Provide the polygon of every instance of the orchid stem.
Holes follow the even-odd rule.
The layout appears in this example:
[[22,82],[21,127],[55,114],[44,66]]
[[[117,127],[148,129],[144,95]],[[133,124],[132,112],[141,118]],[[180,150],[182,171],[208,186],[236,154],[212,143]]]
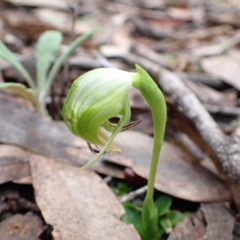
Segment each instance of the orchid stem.
[[144,98],[147,102],[149,106],[152,113],[153,122],[154,128],[154,143],[153,147],[152,154],[150,169],[148,181],[148,187],[146,196],[143,204],[142,221],[144,227],[147,228],[152,216],[154,213],[154,202],[153,198],[154,194],[154,186],[156,175],[159,157],[161,148],[163,142],[166,123],[166,117],[167,113],[166,108],[166,103],[163,95],[161,91],[145,70],[144,70],[138,66],[135,66],[138,72],[141,79],[137,79],[134,82],[134,87],[138,88],[141,92]]

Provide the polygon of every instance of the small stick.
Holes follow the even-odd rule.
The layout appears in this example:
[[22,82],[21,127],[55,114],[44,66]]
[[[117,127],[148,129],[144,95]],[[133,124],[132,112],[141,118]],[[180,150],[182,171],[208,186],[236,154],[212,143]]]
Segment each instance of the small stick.
[[[72,42],[75,36],[75,26],[78,15],[78,0],[74,0],[73,6],[71,7],[73,7],[73,11],[71,24],[70,37],[70,42]],[[68,77],[69,61],[70,60],[66,60],[65,64],[64,65],[63,72],[64,70],[64,78],[67,83]]]
[[119,200],[122,203],[133,200],[136,197],[145,193],[146,193],[147,189],[147,185],[145,186],[144,186],[134,191],[132,191],[129,193],[120,197]]
[[113,179],[112,176],[105,176],[107,177],[103,178],[103,182],[107,184],[109,184],[112,180]]

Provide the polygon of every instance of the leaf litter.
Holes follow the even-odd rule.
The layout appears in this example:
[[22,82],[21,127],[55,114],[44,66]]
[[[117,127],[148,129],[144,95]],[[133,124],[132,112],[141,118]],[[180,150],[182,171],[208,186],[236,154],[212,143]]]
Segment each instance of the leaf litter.
[[[75,34],[82,33],[93,26],[105,25],[106,30],[92,41],[88,42],[83,49],[76,50],[75,61],[69,72],[70,81],[64,80],[60,73],[53,87],[48,106],[54,119],[59,119],[62,102],[72,81],[85,71],[96,67],[115,66],[125,69],[131,68],[135,61],[145,61],[153,70],[162,67],[175,71],[192,83],[186,83],[197,96],[225,133],[229,135],[239,132],[239,111],[239,64],[238,49],[239,5],[238,1],[207,2],[183,1],[179,4],[175,1],[150,1],[135,5],[131,2],[119,1],[104,2],[104,15],[100,6],[93,2],[83,2],[82,6],[77,8],[79,15],[90,18],[79,18],[76,24]],[[91,219],[91,210],[83,209],[89,213],[83,216],[79,210],[79,218],[72,209],[82,209],[77,203],[72,206],[72,198],[79,198],[85,203],[83,198],[85,194],[90,197],[81,185],[80,178],[84,182],[101,184],[101,191],[107,194],[109,199],[114,199],[115,208],[111,210],[110,205],[107,213],[100,212],[112,220],[112,213],[116,213],[115,221],[123,227],[122,223],[118,221],[122,213],[122,207],[97,175],[90,171],[79,173],[76,168],[85,164],[93,155],[82,140],[72,136],[61,122],[49,122],[42,119],[14,99],[0,92],[0,158],[1,186],[10,181],[16,182],[19,187],[33,185],[36,199],[45,222],[54,226],[53,235],[58,237],[71,236],[67,228],[56,216],[65,215],[62,219],[70,219],[72,213],[75,223]],[[232,239],[233,227],[235,239],[239,238],[236,233],[238,228],[237,219],[234,228],[234,216],[237,211],[229,205],[232,198],[229,187],[215,170],[209,172],[209,163],[204,163],[205,160],[194,159],[189,153],[169,142],[169,136],[175,136],[167,132],[160,161],[157,180],[155,186],[156,190],[167,193],[175,197],[197,202],[214,202],[202,204],[198,212],[186,219],[173,230],[168,239]],[[62,1],[23,1],[10,0],[0,3],[0,30],[3,34],[3,41],[18,53],[17,57],[24,60],[25,54],[31,52],[38,35],[47,29],[61,29],[66,36],[69,32],[67,25],[71,23],[72,9],[72,2]],[[115,140],[124,151],[119,155],[107,155],[91,168],[98,173],[116,178],[125,179],[126,169],[132,171],[136,179],[147,179],[152,139],[146,135],[131,131],[122,133]],[[133,108],[133,117],[137,119],[142,118],[143,123],[135,128],[141,132],[152,134],[151,119],[147,106],[138,98],[137,93],[132,93],[131,107]],[[35,226],[26,213],[33,210],[29,208],[26,212],[3,219],[0,232],[4,239],[9,239],[7,228],[15,218],[25,226]],[[1,81],[20,80],[19,76],[1,63]],[[64,194],[55,200],[54,192],[67,192],[68,201],[58,203],[65,210],[59,213],[51,208]],[[40,226],[35,235],[29,235],[26,230],[23,239],[44,239]],[[93,52],[101,46],[100,50],[111,47],[112,54],[108,55],[101,51],[102,59],[96,57]],[[46,179],[44,174],[39,172],[38,168],[47,170],[50,179]],[[167,96],[169,107],[174,101],[174,97]],[[133,229],[127,225],[129,236],[135,234]],[[96,205],[107,199],[97,201],[98,195],[91,192],[95,197]],[[168,122],[174,121],[174,114],[178,115],[172,111]],[[182,130],[170,126],[168,130],[178,132]],[[52,22],[48,15],[54,13],[56,17]],[[41,167],[33,158],[41,159]],[[94,220],[98,220],[97,212],[93,212]],[[82,225],[90,227],[91,223],[87,221]],[[227,201],[227,204],[215,204],[220,201]],[[91,15],[96,9],[101,14]],[[67,214],[65,205],[71,205]],[[35,64],[25,63],[33,69]],[[201,82],[210,89],[195,83]],[[59,188],[64,180],[64,190]],[[48,195],[43,190],[45,184]],[[98,239],[93,235],[89,235],[92,239]],[[73,191],[72,186],[76,186],[77,190]],[[223,222],[229,223],[223,228]],[[185,126],[190,127],[187,120]],[[94,176],[92,182],[88,178]],[[56,18],[61,24],[56,24]],[[230,209],[234,214],[229,214]],[[195,135],[194,131],[188,131]],[[76,182],[72,180],[73,175]]]

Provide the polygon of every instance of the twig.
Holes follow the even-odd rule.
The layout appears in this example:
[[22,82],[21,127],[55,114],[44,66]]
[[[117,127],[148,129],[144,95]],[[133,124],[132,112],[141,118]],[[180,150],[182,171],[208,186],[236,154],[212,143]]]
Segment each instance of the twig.
[[215,114],[220,114],[230,116],[240,116],[240,108],[238,107],[228,106],[214,105],[208,104],[204,104],[205,107],[210,113]]
[[227,25],[221,25],[219,26],[213,27],[201,29],[199,29],[195,31],[189,31],[182,36],[182,38],[186,40],[189,39],[205,39],[216,36],[228,33],[232,31],[233,29],[231,26]]
[[237,32],[234,36],[219,44],[210,46],[205,46],[198,48],[194,50],[192,50],[192,54],[198,57],[209,56],[207,57],[212,56],[219,55],[228,50],[239,43],[240,41],[240,34]]
[[94,51],[94,54],[96,58],[102,67],[115,68],[115,66],[106,59],[100,52],[96,51]]
[[135,54],[148,59],[149,60],[166,68],[168,68],[172,69],[176,68],[176,63],[172,61],[169,61],[166,57],[166,55],[160,54],[143,44],[141,44],[134,42],[131,47],[131,52],[133,52]]
[[89,70],[91,69],[103,67],[97,60],[85,57],[79,56],[75,56],[70,58],[69,59],[69,63],[70,67],[73,67],[81,69],[89,69]]
[[119,200],[122,204],[124,202],[133,200],[134,198],[143,194],[147,191],[147,186],[148,185],[144,186],[134,191],[132,191],[129,193],[120,197]]
[[103,182],[107,184],[109,184],[112,180],[113,179],[112,176],[105,176],[107,177],[103,178]]
[[[188,136],[196,142],[199,147],[209,155],[214,162],[216,166],[220,172],[225,174],[226,179],[232,189],[236,204],[240,207],[240,144],[239,139],[232,137],[228,137],[221,131],[219,127],[216,123],[208,113],[204,107],[190,89],[188,89],[177,75],[161,68],[160,75],[158,82],[162,89],[166,94],[170,95],[176,105],[180,107],[185,116],[189,119],[194,126],[198,132],[201,139],[192,136]],[[200,142],[205,144],[203,146]]]
[[216,88],[220,88],[224,86],[225,84],[221,79],[216,77],[201,73],[188,73],[190,72],[186,73],[182,72],[178,74],[180,78],[186,79],[190,80],[194,82],[198,82],[211,87]]

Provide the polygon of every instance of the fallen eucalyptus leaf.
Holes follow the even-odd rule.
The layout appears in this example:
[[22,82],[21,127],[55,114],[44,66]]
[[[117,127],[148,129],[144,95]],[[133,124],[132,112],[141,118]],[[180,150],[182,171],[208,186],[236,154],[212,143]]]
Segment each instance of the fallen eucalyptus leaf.
[[21,214],[17,214],[7,218],[5,220],[1,221],[0,226],[1,239],[8,240],[38,240],[40,235],[44,230],[44,228],[42,220],[37,216],[33,215],[26,213],[28,214],[23,215]]
[[39,207],[46,222],[54,226],[53,234],[55,239],[70,240],[68,239],[95,240],[135,240],[140,239],[133,226],[123,223],[120,219],[124,212],[123,208],[112,191],[97,174],[90,170],[81,171],[77,168],[58,163],[51,159],[43,157],[39,155],[32,154],[30,157],[30,162],[33,186],[35,191],[36,200]]
[[15,146],[5,145],[0,144],[0,184],[1,184],[18,179],[24,177],[28,176],[30,174],[28,160],[28,156],[27,152],[20,148]]
[[212,74],[213,76],[220,77],[222,80],[236,88],[238,90],[240,90],[240,84],[239,77],[238,77],[240,73],[240,62],[235,59],[229,56],[217,56],[215,57],[208,58],[201,60],[201,64],[205,72]]

